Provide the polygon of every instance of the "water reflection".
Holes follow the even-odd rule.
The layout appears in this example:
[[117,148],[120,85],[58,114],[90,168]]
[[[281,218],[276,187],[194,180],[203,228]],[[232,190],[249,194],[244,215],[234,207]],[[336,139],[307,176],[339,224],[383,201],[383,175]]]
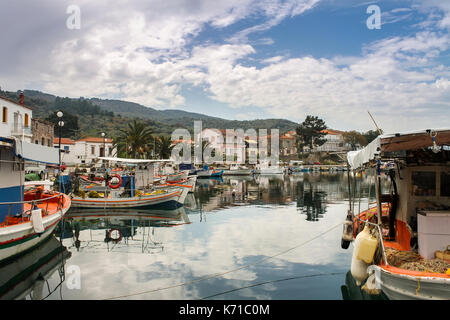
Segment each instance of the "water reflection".
[[44,299],[53,293],[59,291],[65,279],[65,261],[71,257],[71,253],[52,235],[45,240],[32,250],[22,255],[13,261],[0,264],[0,299],[5,300],[10,300],[14,299],[21,300],[26,299],[39,300]]
[[[265,176],[227,176],[222,179],[202,179],[197,185],[195,195],[195,206],[189,206],[193,210],[199,210],[209,212],[239,205],[274,205],[279,206],[296,204],[300,214],[305,214],[307,221],[319,221],[327,211],[328,202],[347,200],[349,196],[347,174],[342,172],[336,173],[321,173],[302,173],[286,176],[281,175]],[[375,190],[370,188],[370,182],[368,176],[364,174],[353,180],[352,190],[357,190],[357,194],[352,193],[353,197],[358,196],[361,188],[361,197],[366,198],[369,194],[372,199],[375,195]]]
[[189,219],[183,207],[172,210],[153,210],[131,209],[113,210],[105,211],[101,209],[95,210],[71,210],[65,217],[65,229],[63,235],[65,242],[69,249],[74,248],[78,251],[93,252],[101,251],[112,252],[125,252],[156,253],[164,250],[164,246],[162,242],[156,240],[155,235],[157,228],[166,227],[173,227],[190,223]]
[[[351,261],[351,252],[340,249],[341,227],[328,231],[332,226],[340,224],[346,216],[348,192],[347,177],[345,173],[304,173],[289,176],[239,177],[227,176],[222,179],[199,179],[194,193],[187,196],[185,206],[176,210],[122,210],[118,211],[90,210],[70,210],[64,220],[64,224],[55,231],[56,239],[52,238],[67,255],[69,265],[80,266],[82,277],[80,290],[71,290],[65,285],[59,286],[60,292],[54,292],[49,299],[102,299],[116,297],[127,299],[196,299],[204,297],[213,297],[219,299],[343,299],[341,288]],[[61,277],[55,270],[65,264],[58,263],[49,276],[52,287],[43,293],[44,297],[59,284]],[[369,180],[364,176],[356,182],[361,183],[361,194],[366,198],[369,192]],[[21,293],[9,294],[8,298],[22,298],[33,290],[28,288]],[[297,246],[322,233],[320,238],[303,246]],[[28,287],[33,287],[38,278],[33,276]],[[274,281],[282,278],[293,279],[288,281]],[[216,277],[208,277],[212,274],[222,274]],[[39,252],[38,257],[47,255]],[[207,277],[205,281],[196,280]]]

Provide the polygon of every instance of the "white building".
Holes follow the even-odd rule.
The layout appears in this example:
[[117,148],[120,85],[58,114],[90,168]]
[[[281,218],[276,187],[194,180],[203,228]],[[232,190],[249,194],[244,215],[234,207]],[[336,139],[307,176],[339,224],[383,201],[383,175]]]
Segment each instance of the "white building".
[[343,137],[344,132],[336,130],[327,129],[321,132],[326,133],[325,137],[324,135],[325,143],[319,146],[315,146],[313,150],[313,152],[346,152],[350,150],[351,149],[348,144],[344,141],[344,135]]
[[32,142],[32,132],[31,125],[32,113],[32,109],[24,105],[24,98],[23,93],[20,93],[19,103],[4,97],[0,97],[0,112],[1,110],[0,119],[0,136],[7,137],[15,137],[27,142]]
[[[88,164],[92,163],[94,158],[105,156],[116,156],[116,151],[113,146],[112,139],[106,138],[104,139],[100,137],[88,137],[76,141],[66,138],[61,138],[61,149],[65,151],[61,154],[61,162],[72,165],[75,164]],[[59,138],[54,138],[53,144],[57,149],[59,145]]]

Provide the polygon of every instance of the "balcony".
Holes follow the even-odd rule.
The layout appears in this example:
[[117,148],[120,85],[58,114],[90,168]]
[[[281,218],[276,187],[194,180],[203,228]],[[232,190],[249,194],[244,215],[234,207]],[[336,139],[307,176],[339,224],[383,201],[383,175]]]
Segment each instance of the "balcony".
[[11,131],[11,135],[19,138],[23,136],[30,137],[32,136],[32,131],[30,126],[27,127],[23,126],[14,126],[12,130]]

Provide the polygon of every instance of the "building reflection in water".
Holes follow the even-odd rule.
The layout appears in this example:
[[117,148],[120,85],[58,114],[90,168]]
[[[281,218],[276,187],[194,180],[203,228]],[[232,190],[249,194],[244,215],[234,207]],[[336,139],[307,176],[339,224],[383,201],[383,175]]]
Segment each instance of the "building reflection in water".
[[[349,196],[347,178],[347,172],[322,172],[320,173],[304,173],[292,175],[252,176],[228,176],[218,179],[199,179],[195,191],[195,206],[190,207],[191,213],[198,211],[203,213],[210,212],[229,207],[247,205],[287,205],[295,203],[301,214],[305,214],[308,221],[318,221],[327,212],[327,203],[347,200]],[[361,197],[367,197],[370,183],[366,175],[364,174],[353,180],[356,184],[357,191],[361,187]],[[371,199],[375,196],[375,190],[371,189]]]

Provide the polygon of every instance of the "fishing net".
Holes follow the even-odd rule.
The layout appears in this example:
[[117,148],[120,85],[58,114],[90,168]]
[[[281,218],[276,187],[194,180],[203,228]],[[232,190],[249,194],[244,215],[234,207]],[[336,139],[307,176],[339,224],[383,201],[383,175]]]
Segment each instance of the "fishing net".
[[412,271],[429,272],[442,273],[446,273],[450,266],[445,260],[437,259],[424,260],[418,253],[411,251],[402,251],[391,248],[386,248],[386,255],[388,263],[393,266],[403,269]]
[[443,260],[437,259],[434,259],[430,260],[425,260],[414,262],[410,262],[404,263],[398,267],[400,268],[413,271],[431,272],[438,273],[446,273],[446,271],[450,268],[450,264]]

